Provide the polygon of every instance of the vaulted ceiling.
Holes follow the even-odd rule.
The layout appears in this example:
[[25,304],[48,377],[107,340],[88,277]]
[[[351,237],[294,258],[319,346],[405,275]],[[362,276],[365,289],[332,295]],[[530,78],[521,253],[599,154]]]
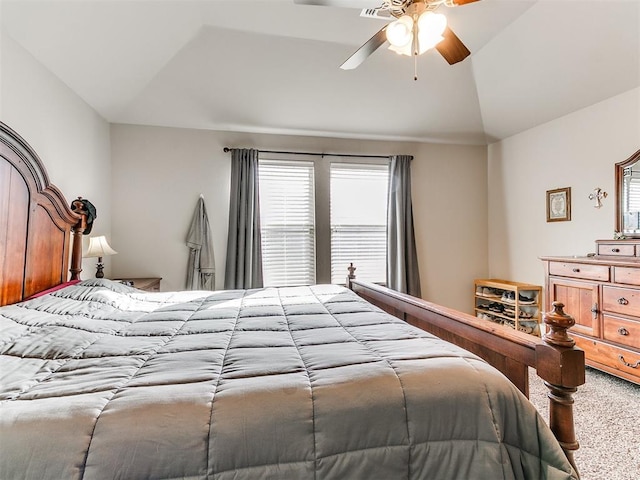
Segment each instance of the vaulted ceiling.
[[[205,129],[361,138],[486,144],[509,136],[640,86],[640,0],[484,0],[454,8],[441,7],[454,31],[472,52],[465,61],[451,66],[434,50],[417,58],[418,81],[413,80],[413,58],[397,55],[383,46],[355,70],[345,71],[337,67],[386,23],[379,19],[361,17],[359,8],[300,5],[291,0],[256,1],[176,0],[125,0],[43,1],[2,0],[2,30],[110,122]],[[377,6],[380,2],[340,0],[340,4]]]

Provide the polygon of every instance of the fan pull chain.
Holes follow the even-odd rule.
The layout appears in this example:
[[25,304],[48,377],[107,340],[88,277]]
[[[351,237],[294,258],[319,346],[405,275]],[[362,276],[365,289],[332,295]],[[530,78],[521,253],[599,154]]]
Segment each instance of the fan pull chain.
[[412,51],[414,60],[414,81],[417,81],[418,78],[417,73],[417,60],[419,53],[419,45],[418,32],[417,15],[414,14],[413,19],[414,24],[413,33]]

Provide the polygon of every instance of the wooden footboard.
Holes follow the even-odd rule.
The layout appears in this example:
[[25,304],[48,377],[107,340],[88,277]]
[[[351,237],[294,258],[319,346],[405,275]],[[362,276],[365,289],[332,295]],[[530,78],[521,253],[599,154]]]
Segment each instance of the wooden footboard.
[[585,382],[585,365],[584,352],[575,346],[575,342],[568,336],[567,331],[574,323],[573,319],[562,311],[563,304],[554,304],[554,311],[545,314],[544,319],[549,331],[540,338],[479,319],[473,316],[428,302],[378,285],[348,278],[348,287],[364,299],[408,323],[477,354],[506,375],[525,395],[529,397],[528,367],[534,367],[549,389],[549,424],[570,462],[574,465],[573,452],[579,448],[575,435],[572,394]]

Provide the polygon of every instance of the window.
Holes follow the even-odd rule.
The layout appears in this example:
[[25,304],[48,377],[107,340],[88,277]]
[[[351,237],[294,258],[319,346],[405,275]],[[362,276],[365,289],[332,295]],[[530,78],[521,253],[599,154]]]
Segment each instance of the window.
[[357,268],[357,277],[362,280],[377,282],[386,282],[386,230],[388,165],[372,165],[331,163],[331,283],[344,283],[346,266],[352,261]]
[[386,275],[386,214],[388,167],[386,159],[364,163],[357,160],[296,154],[259,154],[260,205],[264,286],[285,286],[324,283],[344,284],[350,261],[356,265],[358,279],[384,283]]
[[259,160],[260,212],[264,286],[306,285],[315,283],[315,230],[314,207],[314,177],[313,162],[290,162]]

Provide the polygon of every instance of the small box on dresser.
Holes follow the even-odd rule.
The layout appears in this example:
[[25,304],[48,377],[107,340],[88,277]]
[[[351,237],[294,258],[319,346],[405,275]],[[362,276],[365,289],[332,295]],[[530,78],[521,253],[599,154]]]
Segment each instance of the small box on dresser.
[[565,304],[564,310],[576,320],[576,324],[570,331],[578,346],[585,351],[587,365],[640,384],[640,240],[596,240],[597,255],[580,257],[542,257],[545,267],[546,287],[547,291],[545,309],[549,311],[553,302],[558,301]]

